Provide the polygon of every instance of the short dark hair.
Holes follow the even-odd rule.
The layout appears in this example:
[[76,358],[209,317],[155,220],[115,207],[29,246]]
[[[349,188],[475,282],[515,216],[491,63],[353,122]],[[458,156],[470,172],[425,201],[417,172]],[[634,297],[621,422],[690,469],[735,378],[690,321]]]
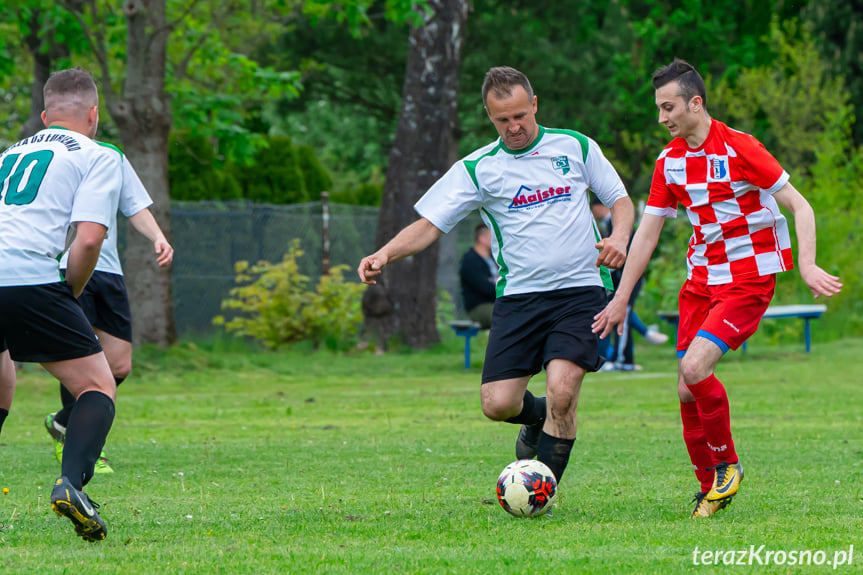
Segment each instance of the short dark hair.
[[482,87],[482,93],[483,105],[487,107],[487,97],[489,93],[493,91],[494,95],[499,98],[507,97],[512,95],[512,88],[520,84],[525,90],[530,100],[532,100],[534,95],[532,88],[528,79],[523,73],[511,67],[502,66],[490,68],[486,74]]
[[705,83],[703,79],[696,69],[687,62],[676,57],[671,63],[656,70],[652,76],[653,88],[658,89],[673,81],[678,82],[679,88],[678,95],[684,99],[688,108],[688,102],[696,95],[701,97],[703,104],[706,108],[707,103]]
[[474,242],[478,241],[481,235],[487,232],[491,233],[490,232],[489,228],[483,223],[477,225],[474,229]]
[[63,107],[82,106],[91,107],[98,104],[98,90],[91,74],[80,67],[76,67],[55,72],[49,77],[44,86],[43,93],[46,110],[53,107]]

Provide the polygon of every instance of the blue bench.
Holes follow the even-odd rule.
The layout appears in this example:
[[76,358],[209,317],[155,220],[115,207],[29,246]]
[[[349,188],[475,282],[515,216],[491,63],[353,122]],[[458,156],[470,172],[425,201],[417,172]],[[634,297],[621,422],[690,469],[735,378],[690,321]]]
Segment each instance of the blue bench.
[[457,336],[465,338],[464,359],[464,365],[465,369],[470,369],[470,339],[478,334],[480,330],[480,324],[470,320],[455,320],[447,323],[454,331]]
[[[786,305],[770,306],[762,317],[765,319],[800,318],[804,320],[804,339],[806,352],[810,354],[811,348],[811,331],[810,320],[819,318],[827,309],[826,305],[821,304],[819,305]],[[656,314],[662,319],[675,326],[675,333],[679,322],[679,311],[661,311]],[[742,350],[746,352],[746,342],[743,343]]]

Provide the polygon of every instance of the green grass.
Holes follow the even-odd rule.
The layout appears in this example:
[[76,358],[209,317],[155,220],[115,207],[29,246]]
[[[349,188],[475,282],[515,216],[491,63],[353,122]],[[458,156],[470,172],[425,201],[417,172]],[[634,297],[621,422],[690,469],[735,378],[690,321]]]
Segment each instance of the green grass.
[[[148,348],[137,354],[136,372],[120,389],[116,420],[107,448],[117,473],[98,476],[86,487],[110,527],[106,542],[86,544],[49,508],[50,485],[60,471],[41,420],[58,403],[56,383],[31,365],[21,374],[17,395],[0,444],[0,502],[0,573],[142,573],[477,573],[670,573],[727,571],[728,567],[693,566],[693,549],[742,550],[763,545],[769,550],[822,550],[832,554],[855,545],[854,564],[836,570],[855,573],[863,563],[861,468],[863,461],[863,339],[816,344],[811,356],[802,352],[802,343],[782,348],[751,344],[747,354],[731,353],[717,372],[729,390],[735,438],[747,473],[740,496],[729,509],[706,521],[689,520],[690,500],[697,487],[681,437],[676,392],[675,360],[671,347],[637,349],[644,373],[589,375],[580,398],[579,435],[552,519],[522,520],[508,516],[494,500],[497,474],[512,460],[516,427],[484,420],[479,405],[480,343],[474,350],[474,367],[463,370],[460,339],[423,353],[336,356],[303,348],[283,353],[250,353],[244,346],[185,344],[164,352]],[[750,566],[749,572],[822,572],[831,567],[785,567]],[[530,384],[534,391],[543,392],[541,376]]]

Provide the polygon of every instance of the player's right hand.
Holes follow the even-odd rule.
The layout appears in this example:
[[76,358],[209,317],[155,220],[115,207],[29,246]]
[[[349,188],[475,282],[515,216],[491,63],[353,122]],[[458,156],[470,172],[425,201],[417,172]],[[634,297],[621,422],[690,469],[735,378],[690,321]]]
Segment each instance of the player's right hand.
[[624,321],[627,309],[627,298],[622,298],[615,296],[600,313],[594,316],[594,321],[591,327],[593,333],[598,333],[601,339],[607,337],[616,326],[618,335],[622,336]]
[[387,264],[387,258],[383,255],[379,253],[375,253],[362,259],[357,270],[360,280],[364,283],[370,285],[376,284],[375,277],[379,276],[382,272],[383,267]]
[[174,249],[165,239],[161,238],[154,242],[154,248],[157,259],[157,263],[159,267],[164,267],[170,264],[173,259]]

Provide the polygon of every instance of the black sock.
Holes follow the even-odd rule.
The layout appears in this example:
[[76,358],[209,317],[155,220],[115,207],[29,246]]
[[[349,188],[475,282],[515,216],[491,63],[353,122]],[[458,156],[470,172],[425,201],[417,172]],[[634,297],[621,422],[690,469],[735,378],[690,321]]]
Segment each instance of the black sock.
[[543,431],[541,434],[537,449],[537,459],[548,466],[554,474],[559,484],[568,463],[575,439],[563,439],[554,437],[547,434]]
[[95,464],[104,446],[114,418],[115,410],[114,402],[106,395],[98,391],[87,391],[79,397],[72,410],[67,428],[61,468],[62,475],[67,477],[74,487],[80,490],[92,478]]
[[61,382],[60,387],[60,394],[63,407],[53,417],[54,421],[60,425],[67,426],[72,409],[75,403],[75,396],[67,390],[65,386]]
[[9,413],[9,411],[3,408],[0,408],[0,433],[2,433],[2,427],[5,420]]
[[538,398],[534,396],[530,392],[526,390],[524,395],[523,404],[523,408],[520,414],[514,417],[507,419],[505,422],[528,425],[534,425],[541,424],[545,421],[546,415],[546,399],[544,396]]

